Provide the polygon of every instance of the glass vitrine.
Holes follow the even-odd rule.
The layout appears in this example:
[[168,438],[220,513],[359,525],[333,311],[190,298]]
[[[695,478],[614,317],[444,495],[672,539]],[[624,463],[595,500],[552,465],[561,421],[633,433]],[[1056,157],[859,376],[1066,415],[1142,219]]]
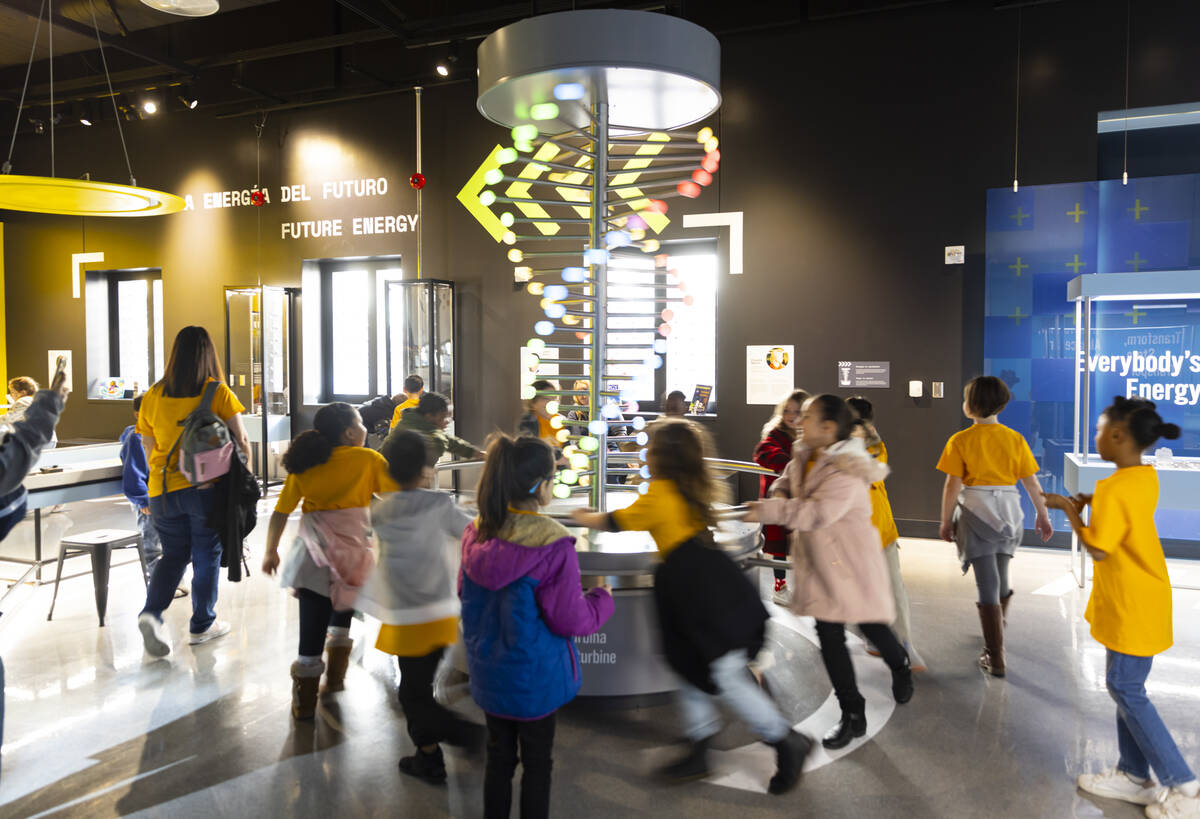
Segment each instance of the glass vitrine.
[[424,381],[426,390],[441,393],[454,402],[454,284],[447,281],[424,279],[420,280],[391,280],[386,282],[385,318],[386,352],[385,368],[389,394],[394,395],[402,391],[405,377],[418,374]]

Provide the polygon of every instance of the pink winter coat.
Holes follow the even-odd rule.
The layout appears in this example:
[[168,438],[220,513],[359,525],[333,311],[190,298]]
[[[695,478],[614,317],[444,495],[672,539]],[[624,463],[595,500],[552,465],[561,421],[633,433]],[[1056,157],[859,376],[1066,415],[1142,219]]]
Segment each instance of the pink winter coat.
[[879,545],[879,536],[871,522],[870,485],[888,475],[888,467],[871,457],[857,438],[831,445],[817,459],[806,478],[803,471],[811,452],[798,440],[792,459],[772,488],[772,495],[787,495],[766,500],[760,507],[759,518],[764,524],[779,524],[791,530],[791,551],[795,572],[792,611],[832,623],[892,623],[896,615],[887,561]]

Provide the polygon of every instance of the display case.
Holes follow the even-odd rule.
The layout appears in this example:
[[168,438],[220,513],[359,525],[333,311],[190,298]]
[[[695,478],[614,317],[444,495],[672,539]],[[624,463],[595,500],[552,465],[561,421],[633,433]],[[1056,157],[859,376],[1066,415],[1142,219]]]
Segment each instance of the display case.
[[[1200,271],[1173,271],[1082,275],[1068,282],[1068,299],[1075,303],[1075,344],[1076,352],[1073,448],[1064,458],[1064,486],[1067,494],[1092,493],[1096,482],[1112,474],[1114,467],[1092,451],[1097,417],[1117,394],[1154,400],[1165,420],[1179,425],[1184,433],[1178,441],[1161,441],[1155,446],[1171,449],[1160,457],[1148,451],[1145,461],[1156,466],[1160,485],[1158,525],[1162,531],[1165,517],[1173,530],[1200,520],[1200,351],[1195,314],[1200,295]],[[1086,583],[1087,553],[1072,534],[1072,571],[1081,588]],[[1190,541],[1200,538],[1200,528],[1188,532]],[[1186,557],[1200,557],[1199,545],[1193,550]]]
[[382,362],[388,394],[395,395],[402,391],[404,380],[408,375],[417,374],[424,380],[426,391],[442,393],[453,403],[455,382],[454,349],[454,286],[452,282],[432,279],[416,280],[390,280],[385,283],[386,354]]
[[264,486],[280,477],[279,455],[291,439],[293,410],[300,404],[294,391],[297,381],[294,370],[296,344],[295,289],[266,286],[225,288],[226,324],[226,367],[229,385],[245,408],[243,420],[252,448],[252,469]]

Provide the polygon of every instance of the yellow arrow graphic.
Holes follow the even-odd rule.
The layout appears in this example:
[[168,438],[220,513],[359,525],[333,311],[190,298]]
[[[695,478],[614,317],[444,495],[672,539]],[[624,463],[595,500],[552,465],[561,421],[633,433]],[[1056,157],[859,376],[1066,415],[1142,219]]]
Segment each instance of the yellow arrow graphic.
[[485,187],[484,177],[487,172],[501,167],[497,157],[504,148],[500,145],[496,145],[490,154],[474,173],[457,195],[457,198],[493,238],[496,242],[500,242],[507,229],[490,209],[480,202],[479,196]]

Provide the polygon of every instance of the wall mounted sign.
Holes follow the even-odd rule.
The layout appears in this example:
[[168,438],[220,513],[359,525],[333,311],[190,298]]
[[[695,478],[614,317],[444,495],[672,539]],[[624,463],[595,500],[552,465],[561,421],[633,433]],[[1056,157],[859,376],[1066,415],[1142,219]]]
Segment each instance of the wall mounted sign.
[[794,345],[747,345],[746,350],[746,372],[747,376],[746,397],[746,404],[775,405],[794,390]]
[[694,414],[702,414],[707,412],[708,405],[713,389],[712,385],[696,385],[690,407],[690,412]]
[[838,361],[838,388],[865,389],[883,389],[890,388],[890,362],[877,361],[871,362],[858,362]]

